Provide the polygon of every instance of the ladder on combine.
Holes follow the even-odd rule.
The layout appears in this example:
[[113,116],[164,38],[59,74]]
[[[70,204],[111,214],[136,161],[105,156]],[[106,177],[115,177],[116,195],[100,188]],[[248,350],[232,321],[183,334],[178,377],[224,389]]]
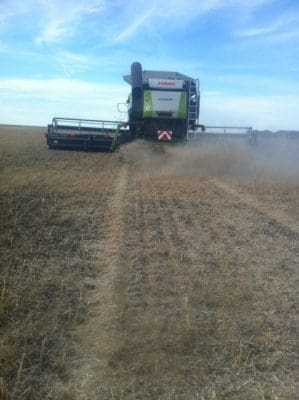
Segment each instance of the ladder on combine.
[[188,92],[187,107],[188,105],[187,118],[187,129],[190,130],[194,130],[197,122],[199,109],[199,81],[200,80],[196,79],[195,80],[191,80],[187,81]]

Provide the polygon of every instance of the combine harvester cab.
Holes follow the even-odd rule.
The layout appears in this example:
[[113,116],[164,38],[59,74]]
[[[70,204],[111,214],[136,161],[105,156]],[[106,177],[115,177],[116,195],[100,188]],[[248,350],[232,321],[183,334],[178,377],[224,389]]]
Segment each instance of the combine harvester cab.
[[124,80],[131,85],[131,93],[128,100],[129,105],[128,109],[129,125],[132,136],[138,138],[140,137],[154,141],[186,141],[188,130],[193,130],[197,127],[202,127],[202,125],[197,125],[200,103],[199,80],[195,79],[177,72],[165,71],[142,71],[141,63],[135,62],[131,66],[131,75],[124,75]]
[[94,150],[113,151],[119,147],[120,143],[126,139],[131,138],[130,134],[124,123],[116,121],[110,121],[67,118],[53,118],[52,124],[48,125],[48,130],[46,136],[49,149],[56,148],[68,148],[75,149]]

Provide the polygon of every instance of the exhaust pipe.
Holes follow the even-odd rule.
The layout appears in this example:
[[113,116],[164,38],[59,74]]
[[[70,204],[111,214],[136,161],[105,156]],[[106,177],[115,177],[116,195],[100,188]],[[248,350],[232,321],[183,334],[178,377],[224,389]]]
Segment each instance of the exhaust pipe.
[[139,62],[135,62],[131,64],[131,70],[132,102],[132,118],[135,120],[141,120],[143,115],[143,90],[142,71],[142,67],[140,63]]

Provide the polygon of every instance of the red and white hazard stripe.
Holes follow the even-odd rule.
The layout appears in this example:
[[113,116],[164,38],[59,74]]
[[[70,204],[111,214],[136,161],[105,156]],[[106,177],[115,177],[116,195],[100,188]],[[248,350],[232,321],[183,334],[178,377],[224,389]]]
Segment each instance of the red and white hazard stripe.
[[158,130],[157,135],[158,133],[158,140],[164,141],[168,141],[172,140],[172,131]]

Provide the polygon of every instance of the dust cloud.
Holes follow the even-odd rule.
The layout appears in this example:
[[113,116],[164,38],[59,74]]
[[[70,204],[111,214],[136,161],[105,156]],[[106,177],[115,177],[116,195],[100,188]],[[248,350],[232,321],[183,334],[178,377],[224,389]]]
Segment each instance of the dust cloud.
[[283,138],[260,139],[256,145],[247,144],[243,139],[194,142],[182,145],[155,144],[142,141],[137,141],[123,147],[121,151],[129,162],[134,164],[136,169],[142,174],[149,174],[155,176],[178,176],[210,178],[216,177],[237,180],[245,180],[268,181],[282,183],[299,183],[299,141],[295,139]]

